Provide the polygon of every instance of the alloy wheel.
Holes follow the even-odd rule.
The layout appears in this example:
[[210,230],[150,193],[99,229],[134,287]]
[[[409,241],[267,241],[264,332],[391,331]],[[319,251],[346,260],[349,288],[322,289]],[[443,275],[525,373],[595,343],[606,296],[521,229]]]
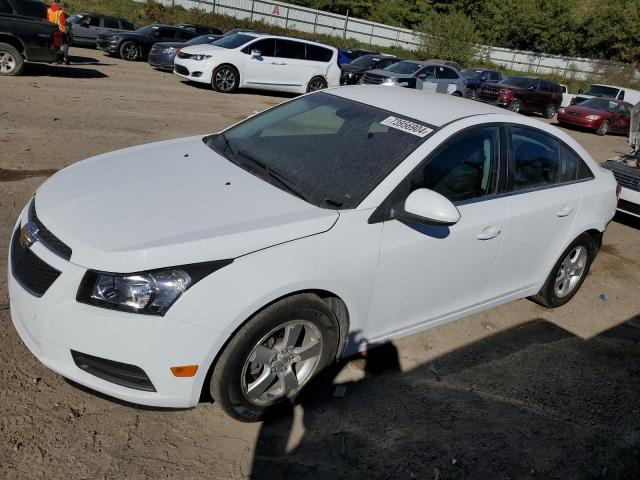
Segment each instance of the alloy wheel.
[[324,80],[320,78],[315,78],[310,81],[308,88],[308,91],[311,92],[319,90],[326,88],[326,86]]
[[123,52],[126,60],[136,60],[138,57],[138,48],[135,44],[131,43],[128,44],[123,47]]
[[236,80],[235,72],[229,68],[224,68],[215,73],[215,83],[217,88],[222,91],[226,92],[230,91],[234,88]]
[[284,398],[294,396],[311,378],[322,356],[323,348],[322,336],[317,326],[307,320],[294,320],[283,324],[270,331],[255,345],[244,364],[241,375],[241,388],[248,401],[256,405],[265,406],[271,405]]
[[14,71],[16,67],[17,63],[15,59],[11,53],[5,52],[0,51],[0,73],[4,74],[8,74]]
[[584,273],[587,264],[588,256],[586,247],[582,245],[578,245],[567,254],[557,273],[554,285],[554,292],[557,297],[561,298],[566,296],[574,290],[582,277]]

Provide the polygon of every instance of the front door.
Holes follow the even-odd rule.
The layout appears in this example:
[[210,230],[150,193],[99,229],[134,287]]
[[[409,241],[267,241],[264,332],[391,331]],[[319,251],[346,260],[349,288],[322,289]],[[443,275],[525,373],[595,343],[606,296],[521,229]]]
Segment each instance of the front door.
[[506,226],[506,200],[496,196],[500,143],[498,126],[482,126],[463,131],[427,158],[401,185],[401,202],[412,191],[418,188],[428,188],[445,196],[457,206],[461,216],[459,222],[449,227],[390,220],[384,222],[379,268],[373,294],[371,312],[367,326],[368,340],[373,342],[439,321],[483,302],[486,296],[484,292],[500,249]]
[[[253,88],[271,88],[278,83],[278,75],[280,67],[280,61],[275,55],[275,39],[271,38],[258,40],[245,47],[242,51],[243,55],[243,71],[241,75],[241,82],[247,86]],[[253,57],[251,51],[257,52]]]

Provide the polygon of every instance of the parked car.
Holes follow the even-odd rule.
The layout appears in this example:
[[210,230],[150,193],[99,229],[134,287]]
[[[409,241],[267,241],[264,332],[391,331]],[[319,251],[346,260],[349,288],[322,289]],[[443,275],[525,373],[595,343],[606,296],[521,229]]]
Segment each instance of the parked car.
[[178,24],[177,27],[192,31],[198,35],[222,35],[223,33],[219,28],[204,25],[194,24]]
[[571,104],[579,104],[589,98],[598,97],[608,98],[620,100],[624,100],[630,104],[634,105],[640,102],[640,91],[616,86],[596,84],[592,84],[584,91],[580,90],[576,96],[572,99]]
[[345,64],[349,64],[354,60],[364,55],[374,54],[379,55],[381,54],[376,51],[361,49],[339,49],[338,62],[339,65]]
[[55,61],[57,56],[57,49],[54,43],[54,34],[58,31],[58,27],[54,24],[45,20],[47,7],[43,2],[29,0],[1,0],[0,5],[0,76],[17,76],[22,74],[25,62],[45,62],[50,63]]
[[623,133],[628,134],[630,126],[630,116],[632,105],[623,101],[604,98],[598,98],[594,97],[584,101],[579,104],[566,107],[559,109],[557,116],[559,124],[565,126],[569,125],[583,128],[594,131],[597,135],[604,135],[608,133]]
[[560,107],[566,107],[570,105],[571,104],[571,100],[575,97],[575,95],[568,92],[568,88],[567,86],[563,84],[559,84],[562,95],[562,101],[560,105]]
[[435,59],[428,59],[427,62],[432,63],[442,64],[447,66],[456,68],[457,70],[461,70],[461,66],[456,62],[447,60]]
[[133,24],[125,19],[93,13],[78,13],[70,16],[67,20],[67,27],[70,43],[75,46],[82,46],[95,48],[97,43],[97,38],[100,33],[107,33],[120,30],[125,31],[132,31],[136,29]]
[[221,38],[221,35],[202,35],[185,42],[158,42],[153,45],[148,56],[148,63],[155,68],[168,71],[173,71],[174,67],[174,61],[177,54],[181,49],[188,46],[206,44],[210,44]]
[[423,91],[428,92],[450,94],[460,97],[467,96],[467,91],[466,80],[459,70],[454,67],[436,63],[429,65],[420,72],[417,77],[416,88]]
[[152,24],[131,32],[119,31],[98,34],[97,48],[102,50],[111,55],[116,55],[125,60],[132,61],[146,59],[152,46],[157,42],[182,41],[188,41],[196,36],[194,31],[167,25],[157,24]]
[[461,70],[460,71],[465,78],[467,83],[467,88],[474,90],[488,82],[496,83],[502,80],[502,76],[501,73],[495,70],[491,70],[479,68],[472,68],[468,67]]
[[288,37],[265,34],[238,33],[220,39],[212,44],[192,46],[184,48],[177,54],[174,65],[174,73],[188,80],[196,82],[210,84],[215,91],[229,93],[239,88],[250,88],[303,93],[339,85],[340,70],[337,64],[337,49],[323,44]]
[[433,95],[426,109],[423,94],[414,90],[342,87],[298,97],[218,133],[148,144],[106,154],[64,168],[42,184],[18,218],[9,247],[8,287],[12,322],[24,343],[42,363],[77,383],[128,402],[163,407],[197,406],[203,391],[210,392],[222,410],[243,421],[258,421],[270,407],[297,395],[314,375],[343,356],[527,296],[552,309],[568,303],[582,285],[616,207],[616,183],[610,171],[600,168],[578,142],[554,126],[478,103],[467,102],[464,109],[451,96]]
[[532,112],[541,113],[547,118],[553,118],[562,102],[562,96],[560,85],[552,81],[531,77],[510,76],[496,83],[487,83],[476,90],[477,99],[483,102],[506,108],[514,112]]
[[367,54],[361,56],[349,63],[345,64],[340,64],[341,73],[341,77],[340,81],[341,85],[355,85],[366,71],[374,69],[382,69],[401,60],[394,56],[389,55],[371,54]]
[[636,217],[640,218],[640,103],[638,103],[632,108],[631,117],[631,124],[629,136],[629,143],[631,146],[631,153],[604,162],[603,167],[611,170],[619,186],[619,198],[617,206],[617,210]]
[[376,69],[365,72],[358,83],[364,84],[394,86],[412,88],[416,88],[416,82],[418,75],[422,73],[430,65],[428,62],[413,60],[403,60],[392,64],[382,69]]

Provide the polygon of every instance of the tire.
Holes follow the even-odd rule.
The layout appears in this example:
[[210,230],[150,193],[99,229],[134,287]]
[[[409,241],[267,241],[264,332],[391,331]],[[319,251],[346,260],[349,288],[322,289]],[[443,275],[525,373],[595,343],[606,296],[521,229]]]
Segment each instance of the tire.
[[219,65],[213,72],[211,81],[212,87],[215,91],[223,93],[230,93],[236,91],[239,85],[239,73],[232,65]]
[[508,104],[507,109],[515,113],[519,113],[521,109],[521,101],[518,99],[514,99]]
[[[592,237],[585,233],[576,238],[564,251],[554,266],[539,293],[529,299],[548,308],[560,307],[570,301],[580,288],[587,276],[596,252],[596,246]],[[569,274],[572,270],[576,275]]]
[[548,119],[552,118],[556,115],[558,107],[554,104],[550,103],[547,107],[544,113],[544,117]]
[[307,89],[307,93],[327,88],[327,84],[326,80],[322,77],[320,76],[316,76],[311,79],[308,84]]
[[124,41],[120,46],[119,51],[119,55],[121,59],[129,61],[136,61],[140,59],[142,55],[141,49],[139,45],[135,42],[131,41]]
[[456,91],[451,94],[453,96],[459,97],[463,97],[462,96],[461,92],[457,91]]
[[607,134],[610,128],[610,122],[606,119],[595,132],[598,135],[603,136]]
[[0,76],[17,76],[21,75],[24,69],[24,59],[19,51],[11,45],[6,43],[0,43]]
[[[295,397],[309,380],[335,360],[339,339],[339,330],[337,318],[327,303],[314,294],[302,294],[286,298],[270,305],[251,318],[233,337],[221,354],[212,372],[209,387],[211,395],[225,413],[238,420],[245,422],[260,421],[269,409]],[[306,351],[310,358],[294,358]],[[293,341],[286,342],[287,332],[291,332]],[[290,382],[288,390],[284,381]]]

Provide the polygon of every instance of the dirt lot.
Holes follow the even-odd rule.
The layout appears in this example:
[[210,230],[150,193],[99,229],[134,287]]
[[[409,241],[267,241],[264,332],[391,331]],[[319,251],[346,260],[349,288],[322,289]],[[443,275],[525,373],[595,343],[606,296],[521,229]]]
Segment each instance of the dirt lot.
[[[550,311],[523,300],[405,339],[345,363],[309,388],[295,408],[263,424],[241,424],[224,417],[215,404],[203,403],[191,410],[144,409],[116,402],[70,384],[41,365],[23,346],[9,319],[5,261],[0,266],[0,478],[258,479],[262,478],[577,479],[640,479],[640,223],[618,215],[606,234],[604,246],[579,294],[566,307]],[[69,67],[29,65],[26,77],[0,79],[0,197],[0,256],[6,258],[9,233],[19,212],[40,183],[55,170],[95,154],[145,142],[213,131],[286,99],[253,92],[225,95],[184,84],[169,74],[155,72],[144,63],[128,64],[93,50],[74,49],[79,64]],[[627,150],[624,138],[571,132],[599,161]],[[344,398],[334,396],[335,382],[347,386]]]

